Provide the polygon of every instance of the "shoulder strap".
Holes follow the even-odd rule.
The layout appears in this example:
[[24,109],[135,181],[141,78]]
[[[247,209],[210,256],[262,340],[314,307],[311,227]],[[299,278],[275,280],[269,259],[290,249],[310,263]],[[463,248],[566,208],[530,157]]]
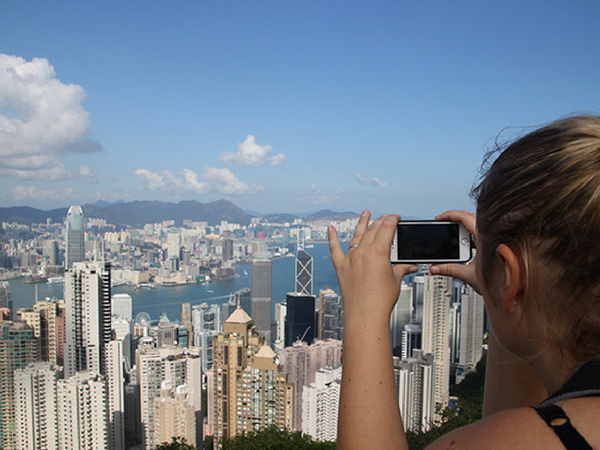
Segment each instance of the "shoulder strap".
[[569,418],[559,406],[552,404],[545,406],[533,407],[541,417],[553,430],[560,439],[567,450],[594,450],[581,435],[572,425]]
[[538,406],[546,406],[556,402],[573,398],[600,396],[600,360],[591,360],[579,367],[571,376],[564,386],[543,402]]

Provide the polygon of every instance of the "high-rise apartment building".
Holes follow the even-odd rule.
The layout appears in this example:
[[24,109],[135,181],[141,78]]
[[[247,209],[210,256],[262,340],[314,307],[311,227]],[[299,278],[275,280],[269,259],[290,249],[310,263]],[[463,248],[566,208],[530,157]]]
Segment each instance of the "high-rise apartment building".
[[63,380],[57,381],[57,405],[58,447],[62,450],[93,450],[109,448],[108,441],[108,420],[107,383],[105,377],[91,372],[83,371]]
[[331,289],[322,289],[319,294],[318,333],[319,340],[325,340],[329,339],[342,340],[343,334],[343,305],[342,298]]
[[311,344],[315,337],[315,296],[293,292],[286,295],[286,307],[285,328],[284,337],[285,347],[290,346],[298,340]]
[[252,297],[251,316],[254,322],[256,329],[260,335],[265,337],[267,343],[270,343],[271,337],[271,282],[272,272],[271,261],[267,260],[255,260],[252,265],[252,286],[251,293]]
[[196,411],[189,395],[190,388],[186,385],[174,387],[171,381],[164,381],[161,386],[160,397],[154,399],[155,419],[155,423],[154,427],[156,435],[155,441],[158,443],[170,442],[173,437],[182,437],[189,443],[196,443],[197,439],[196,434]]
[[111,340],[106,346],[106,370],[108,423],[107,424],[107,442],[109,450],[125,450],[125,401],[124,368],[123,343],[121,340]]
[[13,307],[12,294],[9,282],[7,281],[0,281],[0,308],[5,308],[10,311],[10,315],[9,320],[12,320],[12,311]]
[[111,290],[110,263],[100,262],[77,262],[65,274],[65,285],[64,289],[66,312],[66,333],[65,378],[69,377],[80,371],[89,371],[99,374],[105,374],[105,347],[111,338]]
[[169,232],[167,236],[167,257],[170,259],[177,258],[179,261],[181,254],[180,256],[181,248],[181,234],[178,232]]
[[404,327],[412,322],[413,302],[413,288],[402,281],[402,284],[398,300],[392,312],[390,319],[390,328],[393,348],[400,347],[402,344],[402,338]]
[[33,310],[38,311],[40,316],[40,342],[41,360],[55,364],[62,365],[62,359],[59,359],[59,352],[62,352],[64,345],[64,341],[59,338],[59,325],[61,321],[64,322],[64,300],[45,300],[36,302],[33,307]]
[[313,259],[311,255],[303,249],[299,248],[296,254],[295,269],[295,286],[296,292],[305,295],[313,295]]
[[194,347],[185,349],[177,347],[171,347],[155,348],[152,344],[144,345],[138,349],[136,366],[137,372],[137,380],[140,387],[140,412],[142,424],[142,443],[145,449],[151,449],[162,442],[159,437],[157,426],[157,420],[156,399],[160,399],[163,382],[168,381],[176,388],[180,386],[187,386],[187,401],[194,405],[196,421],[196,442],[191,444],[199,447],[202,441],[201,376],[201,366],[200,349]]
[[224,263],[233,259],[234,249],[234,241],[230,231],[225,231],[223,235],[222,244],[222,259]]
[[339,400],[341,381],[341,366],[334,368],[324,368],[317,371],[315,375],[315,381],[308,386],[304,386],[302,398],[302,432],[319,441],[336,441],[337,437],[337,433]]
[[435,380],[435,387],[434,400],[437,408],[442,409],[448,405],[449,395],[450,359],[450,337],[449,316],[452,293],[452,279],[448,277],[424,275],[422,349],[424,354],[432,354],[435,362],[434,374]]
[[65,270],[72,268],[74,263],[85,261],[85,233],[84,218],[82,208],[79,206],[71,206],[68,211],[66,221],[65,263]]
[[276,356],[269,346],[264,344],[264,338],[258,334],[252,319],[239,307],[225,322],[223,332],[214,342],[214,362],[208,378],[209,401],[208,410],[208,422],[212,429],[216,440],[232,437],[241,432],[247,432],[273,425],[282,428],[293,429],[293,386],[286,382],[286,376],[279,369]]
[[462,370],[467,371],[475,368],[482,356],[483,348],[484,316],[484,304],[483,297],[475,291],[469,285],[464,285],[461,289],[461,316],[459,356],[458,363]]
[[399,404],[405,430],[417,433],[428,431],[433,424],[435,411],[434,392],[435,378],[434,380],[435,365],[433,355],[429,354],[423,355],[422,350],[414,350],[413,357],[402,360],[395,369],[397,381],[399,400]]
[[16,449],[58,450],[57,393],[57,381],[62,378],[62,368],[47,362],[34,362],[14,372],[15,394]]
[[192,312],[192,317],[194,340],[196,347],[202,348],[202,367],[204,372],[211,368],[213,363],[213,341],[222,331],[222,327],[221,310],[218,305],[213,304],[209,306],[206,302],[199,305],[194,305]]
[[7,450],[16,449],[15,430],[15,398],[14,375],[15,371],[30,363],[39,360],[39,343],[34,334],[34,330],[24,322],[1,322],[0,327],[0,448]]
[[128,320],[132,320],[132,297],[128,294],[122,293],[112,295],[111,303],[111,307],[112,315],[124,318]]

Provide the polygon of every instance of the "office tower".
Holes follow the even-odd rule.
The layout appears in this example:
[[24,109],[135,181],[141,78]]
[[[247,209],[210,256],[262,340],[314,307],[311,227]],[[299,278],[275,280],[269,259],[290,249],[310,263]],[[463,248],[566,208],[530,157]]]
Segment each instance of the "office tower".
[[69,378],[57,382],[58,447],[62,450],[92,450],[109,448],[107,436],[108,429],[107,390],[105,377],[92,372],[82,371]]
[[120,340],[112,340],[107,344],[106,355],[106,371],[107,393],[108,417],[107,437],[109,450],[125,450],[125,403],[123,342]]
[[412,319],[413,288],[402,282],[401,289],[398,300],[392,312],[390,319],[390,329],[393,349],[402,345],[402,337],[405,325],[410,324]]
[[293,413],[293,386],[286,382],[286,377],[279,369],[276,356],[255,328],[252,319],[240,307],[225,321],[223,333],[214,340],[214,362],[207,378],[209,382],[208,391],[213,393],[209,395],[208,422],[212,426],[215,440],[232,437],[241,432],[247,432],[273,425],[282,428],[292,429]]
[[33,307],[33,310],[38,311],[40,316],[40,342],[41,360],[55,364],[59,364],[59,348],[63,346],[64,342],[59,342],[58,327],[59,317],[63,319],[61,315],[64,310],[64,300],[54,301],[46,300],[36,302]]
[[13,319],[12,318],[12,310],[13,306],[12,295],[10,286],[9,282],[5,281],[0,281],[0,308],[5,308],[10,311],[10,315],[9,320]]
[[160,394],[159,398],[154,399],[154,407],[156,412],[154,429],[156,430],[156,443],[171,442],[172,437],[184,437],[187,443],[196,443],[196,411],[189,397],[189,387],[185,385],[174,387],[171,381],[164,381],[161,386]]
[[335,368],[341,365],[342,345],[342,341],[332,340],[318,341],[309,346],[303,341],[295,342],[293,346],[287,347],[279,354],[279,359],[282,366],[282,370],[286,373],[288,382],[292,384],[294,389],[294,415],[293,422],[294,430],[300,430],[302,423],[302,405],[303,391],[304,387],[310,385],[315,382],[317,371],[324,368]]
[[111,305],[112,315],[124,318],[128,320],[132,320],[132,299],[130,295],[123,293],[114,294],[111,299]]
[[450,343],[449,314],[452,290],[452,279],[448,277],[424,275],[423,316],[422,349],[424,354],[432,354],[435,362],[434,374],[435,378],[435,392],[434,399],[436,407],[440,411],[448,405],[449,395],[450,353]]
[[105,374],[105,347],[111,338],[111,292],[110,263],[100,262],[82,262],[74,264],[65,274],[65,286],[64,290],[66,310],[65,377],[69,378],[79,371],[89,371],[99,374]]
[[303,249],[299,248],[296,255],[295,268],[295,286],[296,292],[305,295],[313,295],[313,257]]
[[302,432],[319,441],[336,441],[337,437],[338,414],[341,377],[341,366],[334,369],[326,368],[318,370],[315,375],[315,381],[308,386],[304,386],[302,398]]
[[271,325],[271,261],[265,260],[255,260],[252,265],[252,304],[251,308],[252,312],[251,316],[255,324],[256,329],[260,335],[265,337],[267,343],[270,343]]
[[192,315],[195,346],[202,349],[202,368],[204,373],[213,365],[213,341],[222,331],[221,311],[218,305],[213,304],[209,306],[206,302],[193,307]]
[[17,449],[27,449],[54,450],[58,449],[57,406],[57,381],[62,378],[62,368],[47,362],[35,362],[15,371],[14,377],[15,389],[15,409],[16,437]]
[[451,371],[457,368],[456,365],[458,364],[460,351],[461,331],[461,321],[462,309],[460,301],[452,302],[450,309],[450,317],[449,321],[450,333],[450,355]]
[[434,400],[435,366],[433,355],[429,354],[423,355],[422,350],[414,350],[412,358],[403,359],[395,369],[397,381],[400,409],[405,430],[417,433],[428,431],[432,426],[434,419],[435,404]]
[[412,357],[414,349],[422,349],[422,324],[407,324],[404,328],[402,335],[402,359],[406,359]]
[[274,343],[275,349],[278,352],[284,349],[285,343],[285,320],[287,313],[287,306],[286,302],[275,303],[275,312],[276,330]]
[[48,264],[51,266],[57,266],[59,263],[59,251],[57,242],[53,240],[54,241],[49,241],[47,245],[48,253]]
[[34,331],[34,337],[40,340],[41,330],[41,319],[40,312],[29,308],[25,309],[19,309],[17,312],[17,321],[21,321],[24,322],[31,327]]
[[192,316],[192,312],[191,303],[182,303],[181,326],[185,327],[187,330],[188,341],[186,347],[193,345],[193,331]]
[[482,356],[484,319],[484,306],[483,297],[473,290],[470,286],[464,285],[461,290],[461,333],[459,359],[458,363],[463,370],[467,371],[475,368]]
[[286,300],[285,336],[284,340],[286,348],[298,340],[311,344],[315,337],[315,297],[312,295],[306,295],[294,292],[295,293],[287,293]]
[[68,211],[67,215],[66,224],[65,260],[65,270],[71,269],[74,263],[85,261],[85,251],[84,234],[85,232],[83,212],[81,206],[71,206]]
[[424,290],[424,276],[415,276],[412,281],[413,293],[413,323],[423,323],[423,312]]
[[14,382],[14,372],[28,364],[38,360],[39,354],[39,344],[34,335],[33,329],[24,322],[2,322],[0,326],[0,448],[7,450],[16,449],[15,432],[15,418],[14,399],[15,395]]
[[331,289],[324,289],[320,291],[319,298],[319,339],[323,340],[332,339],[341,340],[343,336],[343,305],[342,298]]
[[172,259],[177,258],[179,261],[181,254],[180,256],[181,248],[181,236],[179,232],[169,232],[167,236],[167,255],[168,259]]
[[158,430],[156,427],[157,421],[156,399],[160,399],[161,389],[163,381],[170,381],[174,387],[185,386],[189,387],[188,402],[194,405],[196,420],[196,442],[190,443],[199,447],[202,441],[201,376],[201,366],[200,349],[196,348],[183,349],[176,347],[155,348],[152,344],[142,346],[138,349],[136,367],[140,393],[140,413],[142,425],[142,443],[145,449],[154,448],[159,442]]
[[177,329],[176,325],[169,320],[165,311],[162,316],[158,323],[157,340],[157,346],[160,347],[174,346],[177,345]]
[[231,231],[225,231],[224,236],[222,242],[222,259],[224,263],[233,259],[233,252],[234,242],[231,236]]

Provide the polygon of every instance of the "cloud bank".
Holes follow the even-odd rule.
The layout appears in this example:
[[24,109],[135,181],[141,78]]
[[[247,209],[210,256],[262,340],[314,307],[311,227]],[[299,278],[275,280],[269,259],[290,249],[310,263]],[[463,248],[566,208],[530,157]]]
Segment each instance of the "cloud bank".
[[[75,176],[59,162],[62,157],[70,153],[88,153],[102,150],[101,145],[90,138],[89,121],[89,114],[82,106],[85,96],[85,91],[80,85],[64,84],[57,79],[54,69],[47,59],[38,58],[28,61],[20,57],[0,53],[0,175],[20,179],[58,180],[71,178]],[[80,169],[79,175],[88,178],[90,174],[82,174]]]
[[383,188],[387,187],[387,182],[384,181],[376,177],[370,178],[366,178],[359,174],[360,173],[355,173],[355,177],[359,183],[363,184],[364,185],[374,187]]
[[146,169],[138,169],[133,174],[143,183],[145,188],[152,190],[163,190],[180,191],[197,194],[206,194],[215,192],[226,195],[237,196],[261,192],[266,189],[262,186],[251,186],[241,181],[232,173],[227,169],[206,167],[203,176],[203,181],[199,181],[198,174],[188,169],[184,169],[180,177],[167,170],[162,170],[158,172],[153,172]]
[[234,163],[241,166],[263,166],[269,163],[273,166],[280,166],[284,164],[286,159],[285,154],[279,154],[271,156],[273,149],[271,145],[262,146],[256,143],[254,135],[248,135],[245,141],[238,144],[238,153],[233,153],[225,152],[220,155],[220,161],[224,163]]

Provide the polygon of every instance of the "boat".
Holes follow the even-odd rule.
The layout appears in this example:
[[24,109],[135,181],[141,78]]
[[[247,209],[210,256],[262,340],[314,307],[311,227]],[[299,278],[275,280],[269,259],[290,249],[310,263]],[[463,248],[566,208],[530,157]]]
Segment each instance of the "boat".
[[64,283],[64,277],[49,277],[47,280],[47,284],[57,284]]

